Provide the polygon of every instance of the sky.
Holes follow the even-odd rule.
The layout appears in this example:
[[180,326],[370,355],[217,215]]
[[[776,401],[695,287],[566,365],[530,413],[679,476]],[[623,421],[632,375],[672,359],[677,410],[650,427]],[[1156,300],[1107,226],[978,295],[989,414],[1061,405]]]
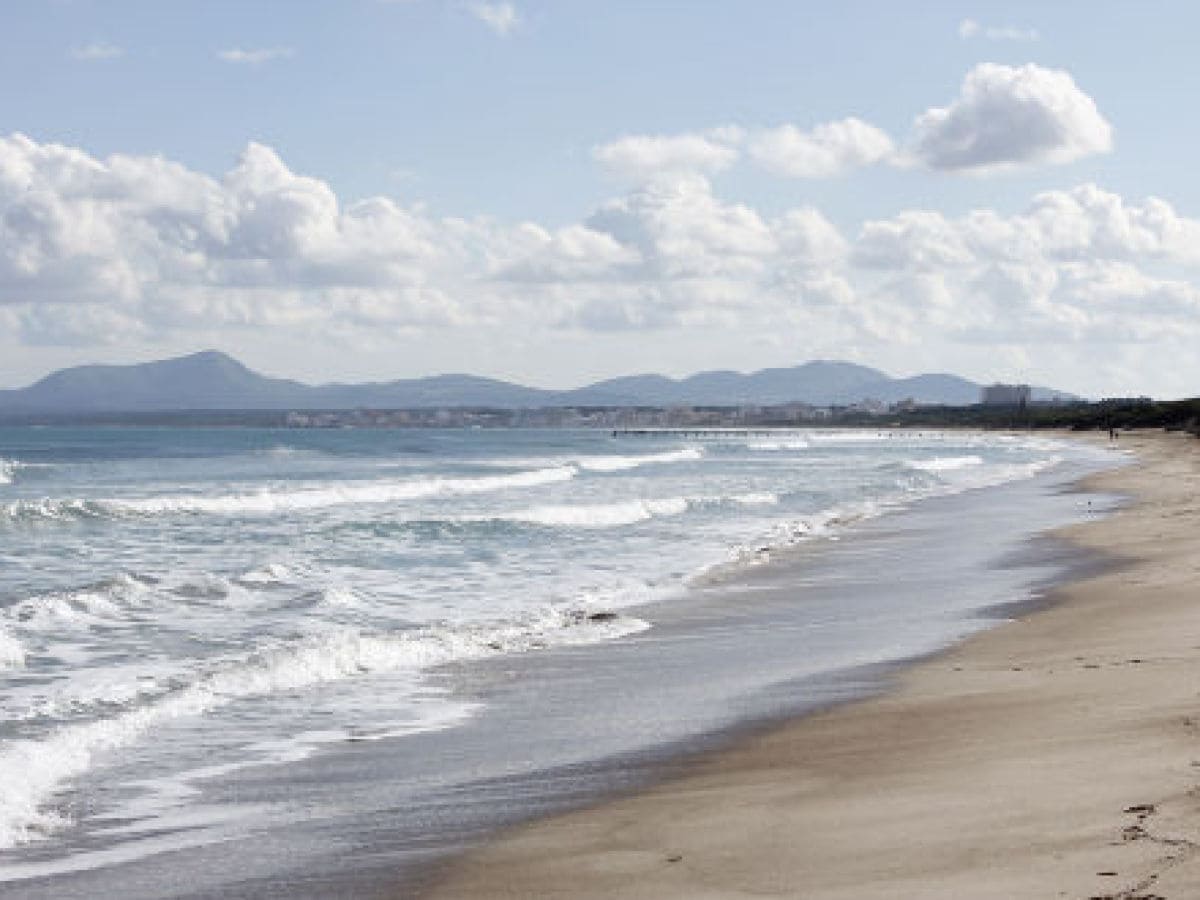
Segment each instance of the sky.
[[266,373],[312,382],[382,380],[461,371],[549,387],[571,387],[622,374],[789,366],[811,359],[850,359],[899,375],[945,370],[983,381],[1028,381],[1091,396],[1200,395],[1200,123],[1192,113],[1200,75],[1193,44],[1200,8],[1187,2],[749,2],[622,0],[5,0],[0,5],[0,387],[20,387],[64,365],[137,362],[215,347]]

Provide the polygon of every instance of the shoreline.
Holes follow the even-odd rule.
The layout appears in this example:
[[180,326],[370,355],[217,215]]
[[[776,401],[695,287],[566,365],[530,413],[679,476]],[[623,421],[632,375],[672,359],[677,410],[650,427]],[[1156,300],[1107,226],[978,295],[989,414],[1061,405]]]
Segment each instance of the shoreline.
[[724,897],[747,896],[883,897],[1140,896],[1200,895],[1200,832],[1190,820],[1200,775],[1200,708],[1189,676],[1200,663],[1200,617],[1188,615],[1197,580],[1200,511],[1189,506],[1188,495],[1200,485],[1200,449],[1189,435],[1126,435],[1120,443],[1137,451],[1135,463],[1087,478],[1087,488],[1130,495],[1134,501],[1106,518],[1051,533],[1083,548],[1117,557],[1124,563],[1064,584],[1033,612],[988,630],[898,673],[887,693],[793,720],[684,763],[679,774],[647,790],[504,831],[493,841],[448,863],[422,897]]

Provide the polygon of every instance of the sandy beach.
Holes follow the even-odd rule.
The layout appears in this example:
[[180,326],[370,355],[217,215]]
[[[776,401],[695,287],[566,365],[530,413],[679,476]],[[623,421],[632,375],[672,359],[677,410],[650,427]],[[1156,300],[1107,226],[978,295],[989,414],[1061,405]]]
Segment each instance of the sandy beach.
[[1130,465],[1095,477],[1089,487],[1129,495],[1131,503],[1117,514],[1068,529],[1063,536],[1123,560],[1109,572],[1056,590],[1049,607],[995,628],[902,673],[892,692],[804,718],[689,762],[679,776],[642,793],[517,828],[450,865],[427,895],[435,898],[524,897],[726,898],[730,897],[909,898],[1180,898],[1200,896],[1200,518],[1200,445],[1190,436],[1152,433],[1122,435],[1119,446],[1136,454]]

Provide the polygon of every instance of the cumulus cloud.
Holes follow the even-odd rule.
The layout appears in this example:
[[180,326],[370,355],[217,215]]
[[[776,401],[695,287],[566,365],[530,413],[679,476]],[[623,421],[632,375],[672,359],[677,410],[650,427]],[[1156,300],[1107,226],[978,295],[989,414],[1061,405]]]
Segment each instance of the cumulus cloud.
[[256,337],[380,342],[390,335],[520,335],[685,329],[732,334],[799,335],[828,351],[840,346],[897,347],[908,341],[963,348],[981,342],[1029,349],[1039,342],[1106,342],[1114,346],[1200,338],[1200,224],[1160,198],[1132,200],[1090,184],[1038,193],[1015,215],[982,208],[957,217],[918,208],[867,221],[849,238],[813,206],[769,214],[720,196],[706,177],[695,173],[663,174],[600,203],[584,220],[552,229],[536,222],[505,223],[486,218],[441,218],[384,196],[345,203],[324,180],[295,172],[270,147],[250,143],[228,171],[216,177],[159,157],[118,155],[100,159],[76,148],[14,136],[0,139],[0,329],[12,344],[74,346],[245,332]]
[[70,56],[78,61],[93,62],[110,60],[122,57],[125,52],[123,48],[106,41],[93,41],[93,42],[74,48],[70,51]]
[[741,277],[761,272],[766,260],[777,251],[777,241],[770,228],[756,212],[746,205],[725,203],[714,196],[707,180],[699,176],[682,176],[675,179],[657,181],[601,206],[586,222],[589,227],[638,252],[644,277],[673,280],[682,278]]
[[499,277],[516,282],[566,283],[618,278],[641,261],[640,255],[632,248],[621,244],[610,235],[584,225],[573,225],[551,232],[531,222],[518,227],[516,237],[528,244],[518,254],[516,259],[500,266],[496,272]]
[[1112,127],[1100,113],[1094,101],[1077,86],[1069,73],[1029,64],[1018,67],[987,63],[976,66],[965,77],[959,95],[949,106],[930,108],[914,121],[911,151],[915,160],[937,171],[987,172],[1049,163],[1060,164],[1112,150]]
[[[157,157],[114,156],[101,161],[80,150],[16,135],[0,141],[0,303],[52,310],[78,321],[83,307],[94,303],[160,329],[197,322],[245,324],[326,316],[319,303],[338,300],[332,290],[368,292],[396,299],[401,313],[439,264],[454,252],[454,230],[441,228],[386,198],[373,198],[343,207],[326,183],[294,174],[270,148],[252,143],[232,170],[219,180]],[[40,312],[37,333],[51,335],[46,312]]]
[[630,135],[593,148],[593,158],[612,175],[636,181],[647,181],[659,176],[693,173],[708,174],[718,172],[731,166],[739,157],[737,146],[742,137],[741,129],[726,127],[702,134],[658,135]]
[[473,2],[467,7],[471,14],[498,35],[502,37],[508,36],[520,23],[520,17],[514,5],[509,2]]
[[251,49],[233,48],[218,51],[216,55],[222,60],[229,63],[254,66],[282,59],[294,57],[296,53],[295,48],[283,47],[272,47]]
[[[1016,67],[985,62],[968,71],[957,96],[947,107],[931,107],[915,119],[903,149],[883,129],[855,117],[823,123],[806,131],[791,123],[769,128],[749,128],[737,125],[671,135],[630,135],[593,148],[593,157],[608,173],[636,182],[683,174],[711,175],[729,168],[744,154],[764,170],[786,178],[826,179],[872,165],[921,166],[935,171],[989,174],[1038,165],[1066,163],[1112,150],[1112,127],[1100,113],[1094,101],[1077,86],[1069,73],[1029,64]],[[1000,33],[967,19],[963,29],[995,37]]]
[[822,124],[807,132],[790,125],[759,131],[751,137],[748,149],[751,157],[770,171],[783,176],[799,178],[822,178],[840,174],[850,169],[871,165],[888,159],[895,150],[890,137],[880,129],[856,118],[848,118],[844,120]]
[[875,291],[872,302],[919,310],[911,290],[914,279],[936,278],[951,289],[950,316],[923,307],[922,325],[964,340],[999,342],[1077,341],[1127,343],[1200,333],[1198,292],[1192,280],[1179,273],[1200,273],[1200,221],[1179,215],[1169,203],[1155,197],[1134,203],[1088,183],[1069,190],[1040,192],[1021,213],[1007,217],[990,210],[977,210],[953,220],[935,211],[905,211],[891,218],[864,223],[852,250],[852,264],[864,272],[884,275],[883,286]]
[[1030,42],[1040,40],[1040,34],[1036,29],[1028,28],[1020,28],[1008,25],[1000,26],[986,26],[971,18],[966,18],[959,23],[958,30],[959,37],[964,40],[979,38],[996,41],[1007,41]]

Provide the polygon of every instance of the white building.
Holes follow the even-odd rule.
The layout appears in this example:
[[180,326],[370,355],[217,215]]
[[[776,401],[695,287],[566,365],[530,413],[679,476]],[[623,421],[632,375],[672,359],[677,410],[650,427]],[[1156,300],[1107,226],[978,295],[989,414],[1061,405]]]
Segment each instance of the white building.
[[984,387],[982,391],[981,403],[986,406],[1024,406],[1028,404],[1031,398],[1031,389],[1029,385],[1014,385],[997,383],[992,385]]

